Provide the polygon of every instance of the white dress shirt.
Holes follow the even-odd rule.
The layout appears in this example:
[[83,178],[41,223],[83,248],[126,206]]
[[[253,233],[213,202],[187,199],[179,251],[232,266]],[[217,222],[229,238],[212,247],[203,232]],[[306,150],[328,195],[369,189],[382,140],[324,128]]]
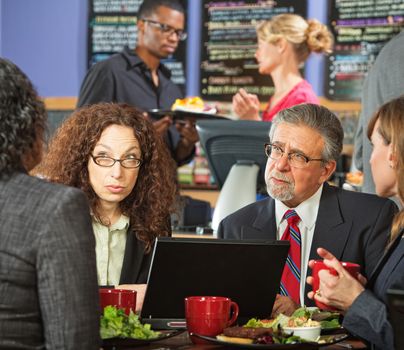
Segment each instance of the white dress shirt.
[[300,299],[302,306],[304,303],[304,292],[305,288],[309,257],[311,249],[311,247],[319,206],[323,185],[320,186],[320,187],[311,197],[300,204],[295,208],[289,208],[279,200],[275,200],[275,211],[277,230],[277,239],[280,240],[287,226],[287,221],[284,217],[284,215],[287,210],[294,209],[300,218],[301,220],[298,224],[301,236],[301,270],[300,293]]
[[96,256],[98,281],[99,285],[118,285],[120,278],[123,262],[127,236],[127,232],[129,225],[129,217],[122,215],[121,216],[116,223],[108,227],[93,219],[92,225],[93,227],[96,243]]

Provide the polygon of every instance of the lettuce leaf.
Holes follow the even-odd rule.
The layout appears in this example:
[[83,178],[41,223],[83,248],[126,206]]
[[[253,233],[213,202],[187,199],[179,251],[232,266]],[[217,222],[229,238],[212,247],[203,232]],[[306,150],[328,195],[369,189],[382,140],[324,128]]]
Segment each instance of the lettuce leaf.
[[102,339],[114,338],[115,337],[142,339],[148,339],[157,338],[161,333],[151,330],[150,324],[142,324],[139,319],[139,316],[132,312],[131,309],[129,316],[124,313],[124,311],[113,306],[108,306],[104,308],[104,312],[100,321],[100,334]]

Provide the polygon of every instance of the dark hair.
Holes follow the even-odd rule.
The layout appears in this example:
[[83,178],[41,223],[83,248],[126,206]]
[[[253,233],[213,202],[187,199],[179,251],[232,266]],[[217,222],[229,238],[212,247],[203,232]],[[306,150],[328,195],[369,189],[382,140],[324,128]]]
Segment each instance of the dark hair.
[[[367,133],[368,138],[370,139],[375,127],[377,121],[379,121],[379,125],[377,130],[386,145],[392,145],[393,150],[396,160],[395,172],[396,174],[398,195],[402,203],[404,200],[404,139],[403,135],[404,131],[404,95],[403,95],[382,105],[369,121]],[[393,222],[391,236],[391,241],[394,241],[395,237],[399,234],[404,227],[404,209],[401,209],[400,212],[395,215]]]
[[138,239],[146,243],[146,252],[150,248],[156,236],[169,236],[171,232],[169,215],[173,208],[176,194],[175,167],[162,138],[158,135],[150,121],[144,117],[140,110],[125,104],[100,103],[87,106],[77,110],[61,125],[50,142],[48,152],[36,172],[52,181],[80,188],[87,196],[93,214],[99,221],[103,222],[100,214],[98,197],[90,185],[88,170],[88,162],[97,142],[106,128],[112,125],[120,125],[132,128],[141,148],[142,162],[134,189],[120,204],[121,211],[130,218],[131,229]]
[[150,16],[154,13],[156,12],[157,8],[162,6],[167,7],[173,10],[175,10],[181,13],[184,13],[184,8],[181,2],[177,0],[144,0],[142,4],[140,6],[138,10],[138,19],[143,18]]
[[304,125],[317,131],[324,138],[324,148],[321,157],[327,161],[332,160],[337,161],[342,151],[344,134],[341,123],[337,116],[325,107],[314,104],[300,104],[284,110],[280,111],[273,120],[270,132],[270,138],[271,140],[279,123],[287,123],[297,125]]
[[38,142],[42,142],[46,128],[46,113],[44,105],[38,96],[36,91],[27,76],[13,63],[6,59],[0,58],[0,175],[8,174],[24,166],[24,157],[32,157],[36,159],[40,154],[33,154],[40,152],[34,147]]

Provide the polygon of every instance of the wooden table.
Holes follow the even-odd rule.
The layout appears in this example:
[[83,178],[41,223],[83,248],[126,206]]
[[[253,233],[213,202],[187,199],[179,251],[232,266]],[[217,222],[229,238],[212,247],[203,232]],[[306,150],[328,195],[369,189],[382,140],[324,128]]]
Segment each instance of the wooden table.
[[[233,347],[217,345],[195,345],[191,342],[187,332],[184,332],[174,337],[159,341],[153,342],[149,344],[144,346],[140,346],[125,348],[127,350],[170,350],[189,350],[193,349],[198,350],[212,350],[229,349]],[[323,350],[332,350],[355,349],[368,349],[361,341],[355,340],[347,340],[342,342],[331,345],[317,348]]]

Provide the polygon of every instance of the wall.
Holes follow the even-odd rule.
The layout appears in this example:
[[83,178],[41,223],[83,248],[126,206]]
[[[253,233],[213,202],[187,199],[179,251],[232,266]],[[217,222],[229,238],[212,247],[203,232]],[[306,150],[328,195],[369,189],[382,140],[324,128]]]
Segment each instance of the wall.
[[[311,83],[317,95],[322,96],[323,94],[324,79],[323,79],[325,68],[325,59],[323,55],[313,54],[306,63],[306,76],[307,80]],[[314,18],[318,19],[321,23],[326,23],[327,0],[308,0],[308,18]]]
[[[78,96],[80,85],[87,69],[86,59],[87,55],[87,0],[0,0],[0,55],[10,59],[22,68],[32,80],[42,96]],[[201,20],[199,6],[202,0],[188,0],[192,4],[188,12],[188,29],[190,36],[193,40],[188,43],[188,63],[187,72],[189,84],[187,94],[194,95],[198,93],[199,85],[199,71],[198,62],[194,59],[198,56],[200,39],[197,29]],[[319,56],[313,56],[306,65],[306,76],[318,94],[322,96],[323,66],[323,59]],[[327,0],[309,0],[309,18],[317,18],[324,23]],[[191,29],[190,23],[194,24]]]
[[81,81],[86,71],[86,42],[87,0],[2,0],[2,10],[0,14],[1,18],[0,22],[2,39],[0,52],[2,56],[11,60],[21,67],[32,80],[42,96],[73,96],[77,95]]
[[2,9],[3,5],[2,1],[4,0],[0,0],[0,57],[2,57]]

